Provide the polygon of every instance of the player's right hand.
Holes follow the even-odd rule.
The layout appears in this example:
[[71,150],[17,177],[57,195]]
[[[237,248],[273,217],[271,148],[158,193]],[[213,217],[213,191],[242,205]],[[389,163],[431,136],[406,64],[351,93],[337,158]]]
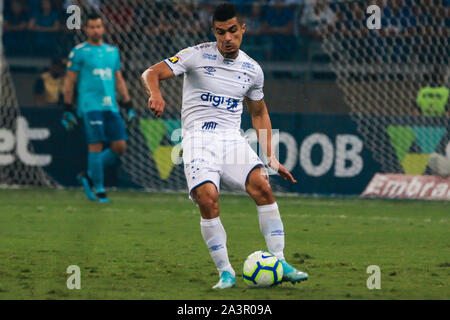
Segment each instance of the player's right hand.
[[288,181],[292,183],[297,183],[297,181],[287,169],[281,164],[279,162],[275,157],[271,157],[269,160],[269,164],[268,162],[269,167],[276,171],[283,179]]
[[75,108],[70,104],[65,104],[64,107],[64,111],[61,122],[64,127],[67,131],[71,131],[78,123],[77,118],[75,112]]
[[148,100],[148,108],[153,112],[156,117],[160,117],[162,114],[164,110],[165,106],[165,102],[161,95],[152,95]]

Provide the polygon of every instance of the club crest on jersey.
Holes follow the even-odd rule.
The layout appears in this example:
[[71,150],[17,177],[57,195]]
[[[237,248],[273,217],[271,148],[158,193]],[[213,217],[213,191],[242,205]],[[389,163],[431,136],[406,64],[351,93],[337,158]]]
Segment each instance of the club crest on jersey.
[[215,75],[212,73],[216,72],[216,69],[214,67],[210,66],[205,66],[203,67],[205,70],[204,74],[211,75]]
[[180,59],[176,56],[172,57],[168,59],[172,64],[176,64],[179,60]]

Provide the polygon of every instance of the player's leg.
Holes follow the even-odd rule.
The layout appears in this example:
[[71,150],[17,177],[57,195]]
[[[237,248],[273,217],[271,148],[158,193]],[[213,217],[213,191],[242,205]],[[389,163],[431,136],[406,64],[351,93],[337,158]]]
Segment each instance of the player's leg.
[[196,187],[191,191],[191,195],[195,202],[199,207],[202,220],[211,220],[219,217],[220,212],[219,211],[219,195],[216,186],[211,182],[206,182]]
[[278,209],[277,204],[272,193],[267,174],[262,166],[258,166],[251,171],[248,175],[246,183],[246,190],[255,202],[257,207],[260,229],[266,241],[268,251],[274,254],[280,260],[284,259],[284,229]]
[[255,202],[257,207],[260,229],[266,241],[266,244],[269,252],[273,253],[281,262],[283,267],[283,281],[290,281],[293,283],[300,282],[308,279],[308,275],[305,273],[295,269],[286,262],[284,255],[284,247],[285,243],[284,228],[278,208],[278,206],[274,198],[267,174],[264,168],[258,167],[252,170],[248,175],[246,183],[246,190]]
[[101,194],[105,192],[104,186],[104,182],[103,163],[102,158],[103,142],[98,142],[96,143],[92,143],[88,145],[88,175],[92,180],[94,188],[97,194]]
[[102,154],[103,163],[105,167],[113,165],[118,161],[120,157],[126,152],[127,144],[127,134],[125,124],[122,118],[118,112],[113,112],[109,111],[104,113],[105,121],[105,135],[110,144],[109,148],[105,149]]
[[219,200],[220,178],[219,154],[220,148],[213,136],[206,133],[191,133],[187,132],[184,136],[182,142],[183,153],[184,171],[189,191],[189,197],[199,206],[201,215],[200,223],[201,233],[208,249],[211,257],[220,275],[220,281],[212,288],[228,288],[234,286],[235,280],[235,273],[229,261],[226,243],[227,238],[226,233],[219,216]]
[[103,141],[105,141],[104,122],[102,112],[94,111],[85,114],[83,118],[87,143],[88,145],[88,172],[79,174],[78,178],[83,186],[85,194],[90,200],[99,200],[94,191],[98,194],[104,194],[103,175],[103,165],[102,161]]
[[125,154],[127,145],[126,140],[121,140],[117,141],[112,141],[110,144],[109,148],[105,149],[102,153],[102,160],[104,167],[104,168],[115,165],[123,154]]
[[[109,148],[100,151],[98,157],[101,164],[96,167],[101,171],[96,171],[88,174],[92,179],[97,192],[96,194],[98,201],[106,203],[110,201],[107,196],[103,184],[104,178],[104,170],[106,167],[114,165],[118,161],[120,156],[124,154],[126,150],[126,143],[127,137],[125,125],[119,113],[110,111],[105,111],[101,112],[103,123],[103,141],[110,142]],[[98,187],[96,187],[96,183],[100,183]]]
[[201,221],[200,223],[202,236],[208,248],[211,257],[220,275],[220,281],[212,288],[219,289],[231,288],[235,283],[235,272],[232,267],[229,260],[226,243],[227,239],[226,233],[219,216],[219,196],[218,191],[214,183],[210,182],[205,182],[194,188],[191,192],[191,196],[198,205],[200,209],[201,217]]

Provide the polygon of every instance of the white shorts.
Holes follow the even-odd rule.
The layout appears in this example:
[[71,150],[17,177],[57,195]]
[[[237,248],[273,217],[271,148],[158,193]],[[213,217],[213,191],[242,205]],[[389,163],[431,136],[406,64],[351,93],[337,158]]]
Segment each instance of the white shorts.
[[264,166],[263,163],[248,143],[246,138],[242,137],[239,132],[235,132],[224,135],[219,132],[197,131],[185,134],[182,141],[184,169],[190,196],[193,189],[207,182],[212,182],[220,192],[220,183],[222,178],[224,183],[232,187],[245,191],[247,179],[250,172],[258,166]]

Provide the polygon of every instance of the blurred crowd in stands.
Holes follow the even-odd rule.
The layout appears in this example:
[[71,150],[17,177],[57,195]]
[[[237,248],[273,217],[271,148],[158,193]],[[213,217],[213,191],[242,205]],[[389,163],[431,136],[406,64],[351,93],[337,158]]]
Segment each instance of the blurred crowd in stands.
[[[67,7],[73,4],[80,5],[83,14],[89,11],[102,11],[109,23],[114,25],[114,33],[112,39],[125,33],[133,33],[139,37],[169,38],[176,35],[176,29],[182,26],[189,29],[193,34],[200,31],[209,30],[211,15],[214,7],[219,1],[200,0],[196,1],[100,0],[5,0],[3,35],[6,55],[21,55],[44,56],[67,53],[74,44],[74,32],[66,29]],[[319,0],[232,0],[239,8],[245,19],[247,30],[243,48],[257,60],[300,61],[307,59],[308,47],[319,41],[323,33],[338,31],[342,34],[358,37],[365,36],[370,32],[365,26],[367,1]],[[427,32],[427,28],[440,27],[447,31],[450,0],[388,0],[371,0],[382,8],[383,28],[382,33],[403,36],[419,25]],[[197,21],[187,26],[176,22],[180,20]],[[209,31],[209,39],[214,40],[213,35]],[[192,45],[187,38],[186,45]]]

